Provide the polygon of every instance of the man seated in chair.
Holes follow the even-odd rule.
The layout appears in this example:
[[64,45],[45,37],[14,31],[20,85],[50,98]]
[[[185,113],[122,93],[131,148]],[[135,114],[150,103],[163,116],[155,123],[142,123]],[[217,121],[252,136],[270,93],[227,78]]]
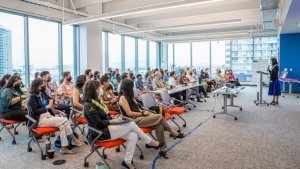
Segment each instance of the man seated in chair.
[[157,71],[155,72],[155,76],[153,80],[153,90],[159,90],[163,89],[166,85],[162,79],[161,78],[161,72]]
[[215,80],[217,84],[217,85],[224,86],[226,84],[227,80],[224,78],[223,77],[221,74],[221,70],[222,69],[218,68],[216,70],[215,76]]
[[[196,79],[192,76],[193,74],[192,70],[189,70],[186,76],[189,80],[189,82],[194,83],[195,83],[199,80],[197,79]],[[209,98],[209,96],[208,96],[206,91],[204,87],[203,86],[199,86],[199,93],[203,92],[201,93],[203,93],[204,97]]]
[[110,80],[109,77],[105,76],[102,76],[100,80],[100,82],[102,86],[101,85],[103,92],[102,96],[101,94],[100,96],[104,102],[107,106],[109,110],[119,110],[117,103],[118,99],[119,98],[115,96],[112,90],[109,89]]

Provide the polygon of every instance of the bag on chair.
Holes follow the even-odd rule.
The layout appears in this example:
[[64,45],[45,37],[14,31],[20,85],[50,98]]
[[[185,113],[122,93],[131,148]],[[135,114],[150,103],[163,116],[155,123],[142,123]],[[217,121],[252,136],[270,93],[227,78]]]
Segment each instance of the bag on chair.
[[[72,140],[70,136],[67,136],[68,141],[69,145],[67,147],[70,151],[71,149],[76,147],[77,146],[72,144]],[[58,136],[54,144],[56,146],[54,147],[61,148],[61,143],[60,136]],[[74,137],[75,136],[78,140],[79,137],[77,133],[73,130]]]
[[163,107],[161,106],[153,106],[148,109],[152,111],[156,113],[154,114],[161,114],[164,118],[165,116],[165,111]]

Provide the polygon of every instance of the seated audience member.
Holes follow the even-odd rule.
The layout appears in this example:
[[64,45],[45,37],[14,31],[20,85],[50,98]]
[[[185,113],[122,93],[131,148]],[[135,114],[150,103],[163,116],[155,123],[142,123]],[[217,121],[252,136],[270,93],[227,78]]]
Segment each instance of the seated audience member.
[[164,79],[164,71],[160,71],[161,74],[160,79],[164,82],[165,82]]
[[229,73],[228,77],[229,79],[230,80],[236,80],[234,75],[233,74],[232,70],[230,68]]
[[208,81],[207,81],[209,85],[216,86],[216,84],[215,80],[212,79],[209,73],[209,68],[206,68],[205,71],[205,76],[207,80],[208,78]]
[[2,88],[0,91],[0,117],[8,120],[27,121],[26,115],[28,114],[26,110],[21,109],[22,105],[22,101],[26,99],[27,98],[22,91],[20,86],[21,84],[21,78],[18,76],[12,76]]
[[66,115],[67,115],[67,118],[69,118],[70,112],[70,108],[71,106],[67,104],[59,103],[59,99],[60,100],[57,95],[60,92],[58,92],[56,87],[52,82],[51,84],[52,77],[51,79],[50,72],[48,71],[42,71],[40,74],[41,78],[44,82],[44,84],[46,88],[45,94],[47,94],[49,98],[54,99],[53,105],[54,103],[54,108],[58,110],[64,110]]
[[166,86],[164,82],[162,81],[160,77],[161,77],[161,73],[158,71],[156,71],[155,76],[153,80],[153,90],[157,90],[158,88],[158,90],[164,88]]
[[[191,75],[193,75],[192,70],[189,70],[187,75],[186,76],[189,80],[190,83],[194,83],[198,81],[198,79],[193,79],[195,78]],[[199,86],[199,93],[202,92],[204,96],[204,97],[209,98],[209,96],[208,96],[206,91],[203,86]]]
[[146,90],[148,90],[144,87],[142,75],[141,74],[137,74],[137,79],[135,85],[137,89],[141,91]]
[[74,84],[71,82],[72,78],[71,73],[67,71],[68,72],[64,72],[63,75],[63,82],[60,86],[60,91],[62,95],[65,99],[69,99],[69,97],[73,95],[73,92],[75,88]]
[[145,75],[145,79],[147,79],[148,75],[151,70],[151,67],[148,67],[146,72],[145,73],[144,77]]
[[38,78],[40,78],[40,72],[36,72],[35,75],[35,79]]
[[110,81],[113,86],[114,90],[117,90],[117,88],[120,82],[118,76],[118,71],[116,70],[117,71],[113,71]]
[[188,66],[186,71],[189,72],[191,70]]
[[148,75],[146,82],[146,85],[148,90],[153,90],[152,81],[153,83],[154,75],[152,71],[150,71],[149,70]]
[[[181,73],[181,75],[179,81],[181,84],[186,84],[193,83],[195,82],[190,82],[186,75],[186,73],[187,75],[186,70],[182,70]],[[189,89],[189,91],[194,92],[196,92],[197,102],[203,102],[200,98],[199,90],[196,88],[193,88]]]
[[80,147],[85,145],[84,143],[76,139],[76,138],[73,134],[73,132],[67,118],[63,117],[55,117],[53,111],[52,112],[53,104],[53,100],[45,93],[46,87],[44,84],[43,80],[38,78],[39,79],[34,79],[31,85],[30,90],[30,95],[28,102],[29,117],[30,116],[36,120],[37,122],[34,128],[39,127],[56,127],[60,129],[60,135],[61,143],[62,147],[60,151],[61,154],[74,154],[75,152],[71,150],[67,149],[67,147],[69,144],[67,137],[68,136],[72,137],[72,142],[76,145]]
[[212,86],[211,80],[205,76],[205,74],[204,70],[201,70],[201,74],[199,78],[199,82],[200,84],[202,80],[206,82],[208,87],[211,91],[214,91],[215,89],[213,84]]
[[224,73],[223,78],[227,80],[228,82],[229,78],[229,70],[227,68]]
[[[14,73],[13,76],[19,76],[20,78],[20,74],[18,73]],[[25,86],[22,82],[22,80],[20,85],[22,85],[19,87],[24,88]]]
[[119,104],[124,116],[128,117],[133,118],[137,126],[142,127],[151,127],[155,129],[156,131],[156,136],[158,141],[160,142],[164,142],[165,143],[161,148],[159,154],[163,156],[164,158],[168,158],[168,156],[166,152],[167,145],[166,143],[164,131],[166,131],[170,132],[172,136],[180,138],[186,137],[184,133],[179,133],[173,130],[169,125],[161,114],[152,114],[151,112],[147,111],[142,111],[137,104],[134,99],[133,86],[133,81],[129,80],[130,79],[125,79],[122,83],[121,87],[120,98]]
[[129,73],[130,79],[132,79],[133,81],[137,80],[135,78],[134,73]]
[[163,79],[165,82],[168,82],[169,78],[169,75],[168,70],[165,70],[164,76]]
[[108,68],[108,74],[112,75],[112,68]]
[[223,86],[224,85],[226,84],[227,80],[226,79],[222,77],[221,73],[221,69],[219,68],[216,69],[215,79],[216,83]]
[[85,72],[86,77],[87,81],[92,80],[93,76],[92,70],[91,69],[87,69]]
[[[80,111],[83,111],[84,106],[83,97],[83,92],[84,86],[86,82],[86,77],[85,75],[81,75],[76,78],[75,88],[73,94],[73,104],[74,108]],[[83,115],[79,116],[82,117],[83,117]],[[78,117],[78,113],[76,116]]]
[[118,99],[119,98],[115,96],[112,90],[109,89],[110,79],[106,76],[102,76],[100,80],[100,82],[102,86],[101,85],[103,92],[104,93],[100,96],[109,109],[110,110],[119,110],[117,103]]
[[[90,81],[86,83],[84,90],[84,94],[83,98],[84,102],[84,115],[87,120],[88,125],[99,130],[103,132],[99,140],[105,141],[114,140],[120,138],[127,140],[126,153],[122,165],[126,168],[133,168],[132,161],[133,156],[138,138],[139,138],[145,143],[147,148],[160,148],[165,144],[162,142],[160,143],[152,139],[143,132],[134,122],[130,122],[121,124],[117,124],[121,122],[119,119],[112,119],[109,115],[109,110],[103,102],[102,98],[97,95],[100,91],[100,82],[96,81]],[[99,134],[91,130],[89,132],[89,138],[90,142],[96,138]],[[106,77],[102,76],[100,81],[105,79],[110,80]]]
[[[170,77],[168,82],[169,86],[173,86],[173,88],[178,84],[176,80],[175,81],[176,75],[175,71],[171,71],[170,73]],[[175,98],[177,100],[174,100],[174,104],[177,105],[179,105],[181,100],[180,93],[182,92],[178,92],[176,93],[170,94],[170,96]],[[180,101],[175,101],[178,100]]]
[[99,71],[95,71],[94,74],[94,79],[92,80],[100,81],[100,76],[101,78],[100,73]]
[[197,78],[198,80],[200,76],[197,72],[196,69],[193,69],[193,75],[191,76],[195,77],[193,78],[197,80]]
[[[143,105],[141,100],[139,99],[141,99],[140,94],[141,96],[141,93],[138,89],[138,93],[136,87],[134,86],[133,90],[135,91],[134,96],[134,97],[138,103],[141,103],[139,104]],[[121,78],[122,80],[118,87],[118,93],[120,93],[120,91],[121,85],[123,80],[127,79],[131,79],[129,75],[129,73],[126,73],[126,72],[122,74]]]
[[11,76],[10,74],[7,74],[3,76],[0,82],[0,89],[4,87],[7,83],[9,79]]

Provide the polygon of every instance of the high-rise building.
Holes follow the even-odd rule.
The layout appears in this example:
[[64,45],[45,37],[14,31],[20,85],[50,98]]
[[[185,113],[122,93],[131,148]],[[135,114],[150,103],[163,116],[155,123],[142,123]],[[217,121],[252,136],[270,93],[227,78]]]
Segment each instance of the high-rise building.
[[12,68],[12,43],[11,30],[7,29],[0,25],[0,77],[4,76],[4,75],[9,73],[11,74],[13,69]]

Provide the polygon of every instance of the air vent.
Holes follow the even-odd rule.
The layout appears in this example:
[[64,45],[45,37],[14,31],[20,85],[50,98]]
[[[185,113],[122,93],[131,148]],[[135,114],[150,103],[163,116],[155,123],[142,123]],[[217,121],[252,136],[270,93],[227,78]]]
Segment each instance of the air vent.
[[267,23],[263,23],[263,29],[266,30],[275,30],[275,28],[273,22],[265,22]]
[[270,10],[262,10],[262,22],[269,22],[275,20],[273,19],[277,19],[277,14],[278,10],[277,9],[274,9]]
[[261,0],[261,7],[262,9],[273,8],[278,8],[278,7],[280,0]]

